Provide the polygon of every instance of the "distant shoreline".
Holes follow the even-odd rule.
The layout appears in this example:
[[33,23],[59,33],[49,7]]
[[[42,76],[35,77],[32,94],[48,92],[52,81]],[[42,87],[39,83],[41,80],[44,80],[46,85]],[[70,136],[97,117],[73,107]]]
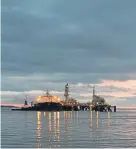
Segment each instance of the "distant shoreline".
[[18,107],[16,106],[7,106],[1,105],[0,107]]

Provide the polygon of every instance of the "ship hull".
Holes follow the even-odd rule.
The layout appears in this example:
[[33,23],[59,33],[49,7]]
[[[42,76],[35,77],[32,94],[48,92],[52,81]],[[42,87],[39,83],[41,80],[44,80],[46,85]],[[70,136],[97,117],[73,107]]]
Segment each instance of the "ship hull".
[[47,102],[43,103],[39,103],[34,105],[35,106],[27,107],[23,107],[19,109],[19,108],[10,109],[13,111],[73,111],[71,110],[77,111],[77,109],[72,107],[73,106],[64,106],[59,103],[52,103]]

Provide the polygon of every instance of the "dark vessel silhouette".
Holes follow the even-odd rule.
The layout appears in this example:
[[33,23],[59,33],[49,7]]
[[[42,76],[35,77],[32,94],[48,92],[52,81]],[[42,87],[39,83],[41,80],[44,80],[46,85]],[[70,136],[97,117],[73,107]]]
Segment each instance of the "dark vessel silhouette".
[[[67,111],[71,111],[72,110],[72,106],[68,105],[64,105],[65,103],[64,101],[60,101],[59,97],[55,96],[53,96],[50,94],[49,93],[47,89],[46,95],[40,96],[37,97],[36,101],[31,102],[31,106],[28,106],[27,99],[25,99],[24,104],[24,106],[20,108],[13,108],[10,110],[14,110],[18,111],[16,110],[27,111],[65,111],[63,110]],[[68,84],[64,87],[68,88]]]

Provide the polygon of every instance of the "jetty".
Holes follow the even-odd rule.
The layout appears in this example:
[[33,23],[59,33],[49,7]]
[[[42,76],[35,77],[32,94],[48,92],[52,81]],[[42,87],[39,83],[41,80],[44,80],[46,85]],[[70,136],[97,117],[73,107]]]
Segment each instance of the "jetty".
[[47,89],[46,95],[40,96],[37,97],[36,101],[32,101],[31,104],[31,106],[28,105],[27,99],[25,99],[24,104],[24,106],[20,108],[13,108],[10,110],[19,111],[17,110],[24,111],[91,111],[108,112],[112,112],[112,111],[116,112],[116,106],[113,106],[109,104],[108,105],[104,98],[101,97],[95,94],[95,87],[93,87],[93,91],[92,102],[82,103],[79,102],[73,98],[70,98],[69,95],[69,87],[68,82],[65,86],[65,90],[64,95],[65,99],[64,100],[60,100],[60,98],[56,96],[52,96]]

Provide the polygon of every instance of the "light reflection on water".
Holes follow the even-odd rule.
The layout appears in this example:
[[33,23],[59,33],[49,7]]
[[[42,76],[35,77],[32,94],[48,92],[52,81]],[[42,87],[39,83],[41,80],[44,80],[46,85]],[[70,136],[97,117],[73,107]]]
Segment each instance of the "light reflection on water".
[[[22,148],[23,147],[28,148],[32,147],[43,148],[53,147],[51,148],[76,147],[132,147],[136,146],[136,142],[135,138],[136,134],[136,111],[130,111],[126,113],[121,111],[117,113],[104,112],[102,113],[98,112],[86,111],[75,111],[53,112],[32,112],[22,111],[24,112],[18,111],[14,112],[8,111],[3,111],[2,114],[2,147],[18,147]],[[15,120],[18,119],[18,121]]]
[[40,143],[41,135],[41,128],[42,130],[41,123],[41,112],[37,112],[37,147],[40,148],[41,146],[41,141]]
[[97,112],[97,117],[96,115],[97,122],[96,123],[98,129],[99,118],[98,120],[99,116],[99,112]]
[[92,128],[92,113],[94,112],[90,111],[90,128]]

